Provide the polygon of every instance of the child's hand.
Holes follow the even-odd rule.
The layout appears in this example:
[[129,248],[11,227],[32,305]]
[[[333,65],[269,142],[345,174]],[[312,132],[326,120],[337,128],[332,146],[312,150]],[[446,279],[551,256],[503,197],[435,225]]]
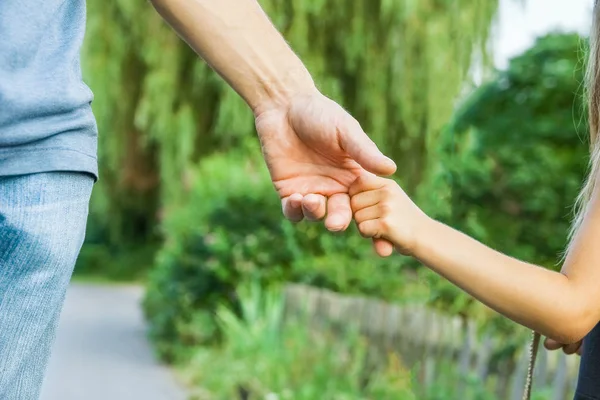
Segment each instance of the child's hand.
[[562,349],[565,354],[569,355],[577,353],[579,355],[581,355],[583,350],[583,340],[576,343],[570,344],[565,344],[561,343],[547,337],[544,342],[544,346],[547,350],[551,350],[551,351],[555,350]]
[[383,238],[389,240],[399,252],[405,255],[412,255],[419,240],[419,234],[429,219],[412,201],[397,184],[392,180],[381,178],[371,174],[363,173],[353,184],[350,188],[349,193],[351,197],[351,205],[354,217],[362,236],[368,238]]

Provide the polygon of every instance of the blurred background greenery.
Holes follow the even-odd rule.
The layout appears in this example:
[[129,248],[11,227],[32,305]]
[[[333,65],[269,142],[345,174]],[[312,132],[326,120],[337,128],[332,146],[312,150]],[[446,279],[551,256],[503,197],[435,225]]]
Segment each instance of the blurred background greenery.
[[[77,277],[137,281],[148,285],[144,308],[158,355],[186,371],[201,371],[188,378],[200,398],[363,399],[457,398],[450,394],[457,380],[450,365],[431,388],[414,389],[409,372],[399,361],[366,368],[363,339],[356,335],[347,338],[313,337],[302,323],[279,324],[278,301],[249,313],[256,296],[239,294],[252,281],[269,300],[272,290],[294,281],[352,296],[368,296],[396,304],[420,303],[493,329],[504,339],[499,353],[514,356],[524,339],[523,332],[412,260],[398,257],[380,260],[353,227],[343,234],[329,234],[318,224],[285,222],[260,154],[251,112],[230,88],[179,40],[144,1],[89,1],[88,39],[83,52],[85,75],[96,96],[93,105],[99,126],[101,179],[94,191],[88,234],[76,271]],[[498,0],[261,0],[261,4],[309,68],[321,90],[349,110],[385,153],[398,162],[397,180],[426,212],[495,248],[528,261],[555,268],[566,241],[572,205],[583,178],[587,161],[586,126],[582,86],[585,39],[575,34],[548,34],[511,61],[506,71],[492,69],[488,41]],[[462,398],[492,399],[481,386]],[[486,83],[476,86],[472,79],[474,65],[482,71]]]

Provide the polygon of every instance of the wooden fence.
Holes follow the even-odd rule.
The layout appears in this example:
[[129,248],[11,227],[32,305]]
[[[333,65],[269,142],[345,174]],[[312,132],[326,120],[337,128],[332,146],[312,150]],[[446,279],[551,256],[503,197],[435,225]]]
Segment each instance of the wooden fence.
[[[300,285],[288,285],[285,290],[286,315],[307,316],[314,327],[325,325],[343,331],[351,326],[357,327],[375,349],[396,353],[404,364],[416,373],[421,388],[427,388],[437,381],[440,365],[453,365],[460,377],[472,377],[484,383],[500,400],[521,400],[528,362],[528,344],[524,341],[516,356],[503,358],[493,357],[502,346],[501,338],[491,332],[487,334],[479,334],[475,324],[416,305],[399,306],[368,298],[344,296],[333,292]],[[567,356],[558,351],[548,352],[540,346],[534,381],[534,394],[546,400],[564,400],[572,398],[578,370],[579,356]],[[465,389],[458,387],[454,396],[461,400],[468,400]],[[455,385],[467,385],[463,379]]]

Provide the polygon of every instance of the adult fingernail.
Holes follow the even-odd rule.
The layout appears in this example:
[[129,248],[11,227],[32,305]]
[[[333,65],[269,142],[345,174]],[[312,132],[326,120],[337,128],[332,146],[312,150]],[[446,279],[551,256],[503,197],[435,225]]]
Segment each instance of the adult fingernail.
[[290,205],[294,208],[300,208],[302,204],[302,197],[300,196],[292,195],[289,200]]
[[330,217],[327,222],[327,228],[331,231],[340,231],[344,229],[345,225],[344,221],[341,217],[337,217],[333,216],[335,217]]
[[318,202],[306,202],[305,204],[305,208],[309,211],[313,212],[318,210],[319,206]]

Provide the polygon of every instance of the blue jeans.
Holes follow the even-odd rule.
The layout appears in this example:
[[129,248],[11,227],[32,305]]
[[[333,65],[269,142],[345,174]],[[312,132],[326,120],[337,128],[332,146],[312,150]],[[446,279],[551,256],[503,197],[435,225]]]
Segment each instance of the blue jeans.
[[79,173],[52,172],[12,177],[0,177],[0,400],[38,400],[40,390],[68,284],[84,238],[89,202],[94,180],[90,175]]

